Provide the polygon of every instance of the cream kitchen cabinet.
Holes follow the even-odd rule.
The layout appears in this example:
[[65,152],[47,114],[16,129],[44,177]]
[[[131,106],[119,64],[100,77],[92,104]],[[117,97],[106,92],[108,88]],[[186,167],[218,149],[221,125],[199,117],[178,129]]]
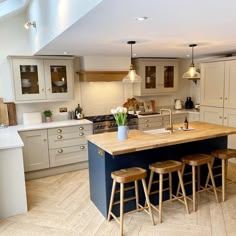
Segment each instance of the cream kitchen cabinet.
[[236,79],[235,81],[236,73],[236,60],[224,60],[226,61],[221,61],[206,63],[201,64],[201,105],[205,106],[209,106],[229,108],[236,108],[236,95],[235,91],[236,87]]
[[50,167],[54,167],[64,165],[70,164],[78,162],[83,162],[88,160],[88,155],[86,135],[92,134],[92,125],[82,125],[78,126],[68,127],[56,128],[48,129],[49,151]]
[[24,144],[23,150],[24,168],[25,172],[49,168],[49,162],[48,145],[47,130],[45,129],[41,129],[43,130],[38,130],[19,132]]
[[60,59],[58,57],[53,59],[46,58],[30,57],[12,57],[12,63],[13,77],[15,97],[15,102],[29,102],[36,101],[34,102],[66,100],[73,99],[73,60],[64,57]]
[[178,79],[179,75],[178,66],[178,59],[170,59],[166,60],[160,59],[142,58],[138,58],[133,61],[135,69],[142,79],[142,83],[134,83],[134,96],[143,96],[152,95],[165,94],[172,93],[176,91],[178,87]]
[[169,116],[167,115],[163,115],[161,116],[155,116],[139,117],[138,122],[138,126],[139,130],[150,130],[155,129],[162,128],[168,125],[169,123]]

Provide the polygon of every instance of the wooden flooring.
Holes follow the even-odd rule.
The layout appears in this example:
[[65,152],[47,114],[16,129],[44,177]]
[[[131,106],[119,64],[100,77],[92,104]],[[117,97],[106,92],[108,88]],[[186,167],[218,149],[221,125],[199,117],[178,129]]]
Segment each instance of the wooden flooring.
[[[114,236],[119,235],[119,226],[115,221],[107,222],[89,199],[89,191],[88,170],[86,169],[55,176],[32,180],[26,182],[29,211],[25,214],[7,218],[0,221],[0,236],[81,236],[79,235],[88,236]],[[183,205],[179,202],[165,203],[163,207],[163,223],[152,226],[149,216],[143,212],[132,214],[125,216],[124,233],[128,236],[227,236],[236,236],[236,183],[227,186],[227,200],[218,204],[215,201],[214,195],[210,193],[201,193],[199,199],[199,207],[197,212],[192,212],[192,207],[190,206],[191,213],[189,215],[185,214]],[[229,170],[229,175],[236,180],[236,164],[231,164]],[[158,219],[155,212],[155,223]]]

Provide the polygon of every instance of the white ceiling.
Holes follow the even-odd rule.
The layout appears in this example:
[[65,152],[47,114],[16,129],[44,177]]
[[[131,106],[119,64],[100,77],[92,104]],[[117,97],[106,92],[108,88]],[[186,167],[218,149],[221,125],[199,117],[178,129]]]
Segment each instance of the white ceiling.
[[[130,46],[126,44],[128,40],[135,40],[138,42],[133,47],[133,51],[137,57],[175,57],[186,58],[187,53],[191,55],[191,50],[188,45],[192,43],[197,43],[198,45],[195,49],[195,56],[198,57],[236,53],[236,0],[200,0],[196,1],[186,0],[104,0],[96,7],[81,19],[36,54],[41,54],[62,55],[65,50],[70,54],[79,56],[98,55],[102,56],[106,55],[113,56],[130,56]],[[149,18],[145,21],[139,22],[134,19],[140,16],[145,16]]]

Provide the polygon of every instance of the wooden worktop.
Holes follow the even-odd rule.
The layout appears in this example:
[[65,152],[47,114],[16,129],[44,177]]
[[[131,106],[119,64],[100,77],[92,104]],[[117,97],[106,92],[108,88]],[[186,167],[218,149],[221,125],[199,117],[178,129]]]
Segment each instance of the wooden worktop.
[[153,134],[149,134],[139,130],[130,130],[128,135],[128,139],[124,141],[119,141],[117,138],[117,132],[104,133],[100,134],[91,135],[87,136],[88,140],[112,155],[116,155],[134,152],[144,150],[167,146],[184,143],[218,137],[222,136],[226,136],[232,134],[236,134],[236,128],[228,127],[202,122],[191,122],[188,128],[193,128],[193,130],[187,131],[179,130],[172,133]]

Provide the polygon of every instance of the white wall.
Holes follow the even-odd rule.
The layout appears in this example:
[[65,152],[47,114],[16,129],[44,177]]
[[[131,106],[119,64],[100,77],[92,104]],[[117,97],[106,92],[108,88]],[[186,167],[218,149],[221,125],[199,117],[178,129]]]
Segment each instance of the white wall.
[[32,50],[34,54],[41,49],[51,41],[77,21],[88,12],[103,0],[31,0],[28,12],[28,21],[36,21],[37,27],[31,31],[30,39]]
[[31,55],[31,51],[29,45],[28,31],[23,27],[26,21],[25,12],[10,17],[6,17],[3,21],[0,21],[0,30],[1,34],[0,39],[1,50],[0,57],[0,97],[3,97],[5,102],[8,101],[13,101],[14,97],[12,87],[11,70],[9,62],[7,58],[8,55]]

